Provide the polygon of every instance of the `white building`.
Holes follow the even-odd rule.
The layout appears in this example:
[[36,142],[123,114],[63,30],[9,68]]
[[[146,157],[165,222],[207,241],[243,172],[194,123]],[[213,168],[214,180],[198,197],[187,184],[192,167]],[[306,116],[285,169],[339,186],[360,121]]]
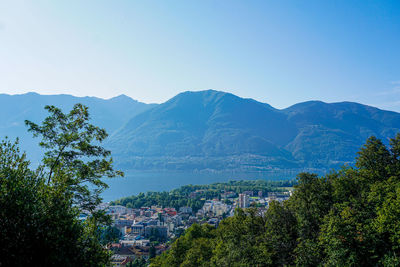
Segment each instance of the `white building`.
[[248,195],[246,194],[239,194],[239,208],[245,208],[249,207],[250,203],[250,200]]
[[115,205],[117,206],[109,206],[108,208],[110,212],[110,213],[115,214],[126,214],[127,212],[127,208],[123,206],[119,205]]
[[180,211],[178,212],[185,213],[191,214],[192,212],[192,208],[190,207],[180,207],[179,210]]

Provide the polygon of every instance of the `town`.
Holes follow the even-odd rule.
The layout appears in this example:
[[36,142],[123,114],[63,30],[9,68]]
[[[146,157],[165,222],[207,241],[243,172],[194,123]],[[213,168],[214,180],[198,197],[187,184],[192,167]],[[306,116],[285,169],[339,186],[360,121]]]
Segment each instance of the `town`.
[[[110,203],[103,203],[98,209],[103,209],[112,217],[114,230],[118,229],[119,240],[107,246],[113,252],[112,261],[112,266],[125,266],[135,260],[145,262],[168,249],[169,244],[183,233],[189,227],[194,223],[201,224],[209,224],[217,227],[221,220],[227,217],[233,216],[236,209],[239,208],[243,209],[251,207],[256,207],[262,215],[268,208],[270,201],[277,201],[281,202],[289,198],[292,193],[292,190],[283,190],[280,192],[266,192],[260,191],[245,191],[238,193],[231,191],[225,191],[220,193],[217,197],[210,199],[201,198],[204,202],[203,206],[198,210],[194,210],[190,207],[186,206],[178,207],[180,208],[155,206],[135,208],[130,208],[120,205],[110,205]],[[194,199],[200,195],[204,195],[204,190],[197,190],[190,193],[189,197]]]

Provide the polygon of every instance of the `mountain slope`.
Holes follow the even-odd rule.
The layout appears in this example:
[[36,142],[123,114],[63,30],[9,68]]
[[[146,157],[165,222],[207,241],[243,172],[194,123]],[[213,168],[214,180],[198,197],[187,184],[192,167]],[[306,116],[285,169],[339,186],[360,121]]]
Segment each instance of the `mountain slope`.
[[186,92],[179,94],[163,104],[155,105],[143,104],[123,95],[107,100],[91,97],[75,97],[68,95],[54,95],[50,96],[31,93],[20,95],[0,95],[0,137],[8,136],[12,138],[20,137],[21,147],[35,163],[41,156],[37,145],[39,141],[32,138],[31,134],[27,133],[24,123],[25,118],[40,123],[47,114],[43,108],[47,104],[55,105],[68,112],[75,103],[82,103],[89,106],[93,124],[103,127],[111,134],[105,145],[111,150],[118,168],[142,170],[187,170],[274,171],[280,169],[292,169],[297,171],[307,169],[326,170],[347,163],[351,164],[359,148],[369,136],[373,135],[387,142],[389,138],[400,132],[400,114],[356,103],[346,102],[328,104],[320,101],[311,101],[297,104],[285,109],[280,110],[254,100],[241,98],[229,93],[208,90],[197,92]]
[[[248,153],[281,154],[279,146],[288,142],[292,137],[290,125],[284,120],[284,116],[270,106],[248,99],[242,99],[234,95],[210,90],[200,93],[189,92],[180,94],[167,102],[137,116],[128,122],[123,129],[113,136],[113,142],[117,151],[147,155],[185,156],[189,153],[195,156],[237,154]],[[245,140],[250,143],[245,147],[239,145]],[[253,142],[256,146],[252,146],[252,138],[259,138]],[[277,133],[277,129],[286,131]]]
[[301,103],[282,110],[275,109],[269,105],[250,99],[244,99],[231,94],[212,90],[197,92],[185,92],[154,108],[135,116],[121,129],[112,136],[108,144],[114,153],[117,162],[124,168],[143,169],[172,169],[259,170],[264,171],[287,168],[309,168],[328,169],[346,163],[351,163],[357,151],[367,137],[374,135],[385,140],[400,131],[400,114],[350,102],[328,104],[316,101]]
[[20,95],[12,95],[0,94],[0,138],[7,136],[13,138],[20,137],[21,147],[28,152],[28,156],[34,161],[40,158],[39,151],[37,147],[39,140],[33,139],[31,134],[27,133],[27,129],[23,122],[27,119],[39,123],[48,115],[44,108],[45,105],[53,105],[60,108],[66,113],[77,103],[81,103],[88,106],[93,124],[103,127],[111,134],[124,125],[129,119],[142,112],[154,106],[142,103],[123,95],[107,100],[94,97],[77,97],[69,95],[41,95],[34,93],[29,93]]
[[395,112],[385,111],[372,107],[356,103],[348,102],[335,103],[329,104],[317,101],[311,101],[294,105],[282,111],[288,116],[288,121],[294,123],[298,129],[298,134],[294,140],[287,144],[286,149],[291,152],[294,157],[309,166],[322,167],[325,165],[334,166],[353,162],[357,151],[367,138],[373,135],[385,141],[399,132],[400,126],[400,114]]

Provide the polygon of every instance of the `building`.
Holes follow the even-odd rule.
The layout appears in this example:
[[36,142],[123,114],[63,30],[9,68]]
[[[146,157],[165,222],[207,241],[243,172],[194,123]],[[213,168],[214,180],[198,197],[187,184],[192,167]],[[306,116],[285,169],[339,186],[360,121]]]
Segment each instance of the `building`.
[[175,208],[164,208],[163,210],[165,214],[168,214],[169,216],[173,216],[177,215],[177,210],[176,212]]
[[221,198],[223,199],[230,198],[234,198],[236,197],[236,193],[231,191],[227,192],[221,193]]
[[167,238],[168,234],[168,231],[167,226],[163,226],[151,225],[152,226],[147,226],[145,229],[145,236],[147,237],[151,237],[149,236],[156,235],[165,238]]
[[150,241],[146,239],[137,239],[139,240],[134,239],[134,240],[119,240],[121,247],[125,247],[142,246],[148,246],[150,245]]
[[185,213],[191,214],[192,212],[192,208],[190,207],[180,207],[179,210],[180,211],[178,212]]
[[119,205],[114,205],[116,206],[109,206],[108,208],[110,213],[113,214],[126,214],[127,210],[127,208],[123,206]]
[[213,205],[211,210],[215,216],[222,216],[223,214],[228,212],[230,208],[230,206],[221,202],[217,201],[215,201],[214,200]]
[[245,208],[249,207],[250,202],[249,197],[247,194],[239,194],[239,208]]
[[244,191],[243,194],[245,194],[249,196],[253,196],[254,194],[254,192],[252,191]]
[[135,224],[131,226],[131,233],[134,234],[139,235],[143,235],[144,233],[144,228],[145,228],[143,224]]
[[131,226],[134,222],[133,220],[125,219],[121,219],[123,218],[114,220],[114,226],[119,227]]

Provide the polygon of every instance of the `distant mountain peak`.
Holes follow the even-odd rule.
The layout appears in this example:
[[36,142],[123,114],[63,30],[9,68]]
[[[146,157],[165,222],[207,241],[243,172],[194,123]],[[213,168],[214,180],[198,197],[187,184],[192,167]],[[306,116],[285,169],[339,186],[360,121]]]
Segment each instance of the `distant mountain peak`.
[[254,101],[256,100],[242,98],[238,96],[228,92],[216,90],[214,89],[206,89],[208,90],[192,91],[185,91],[179,94],[172,98],[168,101],[166,102],[173,102],[183,100],[195,99],[199,101],[201,100],[202,101],[206,103],[209,102],[216,102],[226,98],[234,99],[239,100],[249,100]]
[[320,101],[309,101],[297,104],[283,110],[275,109],[267,104],[251,99],[239,97],[230,93],[210,89],[201,91],[185,91],[152,109],[135,116],[122,128],[115,133],[109,143],[117,161],[128,168],[138,168],[183,169],[187,168],[208,169],[243,169],[264,170],[279,168],[304,168],[329,169],[352,161],[356,152],[369,136],[374,135],[384,140],[400,131],[400,114],[378,110],[365,105],[347,102],[335,103],[327,103]]
[[201,96],[207,96],[214,95],[212,96],[230,95],[234,95],[232,94],[227,92],[215,90],[216,89],[205,89],[207,90],[191,91],[190,90],[182,92],[175,96],[175,97],[192,95]]
[[110,98],[109,100],[114,101],[131,101],[138,102],[138,101],[124,94],[120,94],[120,95]]

